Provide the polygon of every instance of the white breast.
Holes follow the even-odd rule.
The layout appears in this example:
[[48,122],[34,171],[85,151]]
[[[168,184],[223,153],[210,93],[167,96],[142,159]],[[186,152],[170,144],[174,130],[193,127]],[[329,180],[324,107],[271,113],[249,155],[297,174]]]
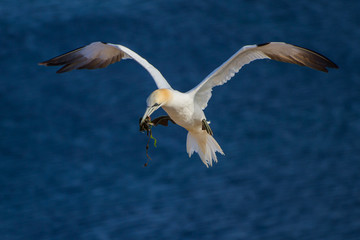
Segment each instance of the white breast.
[[186,93],[182,93],[177,91],[173,91],[173,96],[171,100],[164,105],[162,107],[175,122],[186,129],[189,130],[201,128],[201,120],[205,118],[202,110],[194,105],[194,101],[193,97]]

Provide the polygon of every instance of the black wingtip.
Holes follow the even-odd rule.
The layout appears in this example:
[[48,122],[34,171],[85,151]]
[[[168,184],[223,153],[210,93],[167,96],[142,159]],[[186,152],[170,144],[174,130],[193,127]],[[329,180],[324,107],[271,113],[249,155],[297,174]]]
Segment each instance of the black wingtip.
[[316,54],[325,60],[326,63],[324,72],[328,72],[328,69],[326,68],[330,68],[339,69],[338,65],[336,64],[328,58],[323,55],[320,53],[316,51],[312,50],[308,48],[302,47],[295,45],[293,45],[299,48],[301,48],[314,53]]
[[[38,63],[39,66],[57,66],[60,64],[53,64],[49,61],[51,60],[47,61],[46,61]],[[68,71],[64,71],[62,68],[60,69],[55,73],[63,73]]]
[[264,46],[270,44],[270,42],[265,42],[267,43],[257,44],[257,48],[258,47]]

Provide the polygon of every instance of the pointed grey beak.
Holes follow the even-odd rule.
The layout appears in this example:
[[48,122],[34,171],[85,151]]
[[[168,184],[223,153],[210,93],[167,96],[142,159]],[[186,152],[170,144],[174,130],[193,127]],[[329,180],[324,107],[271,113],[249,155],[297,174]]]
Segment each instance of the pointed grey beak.
[[154,104],[153,106],[147,107],[147,108],[143,116],[140,124],[142,124],[145,120],[148,117],[161,106],[160,104]]

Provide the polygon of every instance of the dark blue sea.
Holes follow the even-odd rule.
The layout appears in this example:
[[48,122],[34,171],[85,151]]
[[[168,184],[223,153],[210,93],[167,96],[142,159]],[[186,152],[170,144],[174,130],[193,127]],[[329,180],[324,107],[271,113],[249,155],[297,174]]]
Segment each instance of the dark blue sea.
[[[64,1],[52,0],[13,1],[1,0],[0,7],[0,240],[121,239],[161,239],[332,240],[360,240],[360,1],[324,0],[285,1],[273,0],[250,1],[246,0],[217,1],[159,0]],[[183,91],[189,90],[244,45],[274,41],[283,41],[316,50],[332,60],[341,68],[325,73],[294,65],[267,60],[257,61],[246,66],[227,84],[214,88],[213,95],[205,112],[216,138],[226,155],[219,155],[219,163],[208,170],[196,154],[189,159],[186,152],[186,130],[174,125],[156,127],[152,132],[157,141],[157,149],[150,143],[149,155],[152,159],[145,168],[147,135],[139,132],[138,121],[145,111],[147,96],[157,88],[149,74],[135,62],[127,60],[100,70],[84,70],[56,75],[57,68],[37,66],[39,62],[94,41],[103,41],[125,45],[141,55],[160,70],[174,88]],[[159,110],[153,116],[163,115],[165,111]]]

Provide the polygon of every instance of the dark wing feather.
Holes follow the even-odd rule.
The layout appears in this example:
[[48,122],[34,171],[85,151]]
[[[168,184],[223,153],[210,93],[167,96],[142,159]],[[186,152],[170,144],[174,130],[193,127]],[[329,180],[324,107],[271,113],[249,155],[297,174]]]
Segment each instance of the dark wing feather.
[[76,49],[38,64],[48,66],[58,66],[65,65],[56,72],[61,73],[70,71],[76,69],[94,69],[107,67],[109,65],[119,61],[124,58],[128,57],[125,53],[118,48],[101,42],[96,42]]
[[294,45],[287,44],[274,42],[275,43],[262,44],[258,45],[258,49],[260,50],[271,59],[283,62],[291,63],[312,68],[319,71],[328,72],[327,68],[338,68],[338,66],[329,59],[323,55],[312,50]]
[[301,47],[281,42],[272,42],[268,43],[253,45],[247,45],[242,48],[216,69],[194,88],[189,91],[195,94],[196,101],[202,109],[206,108],[208,102],[211,97],[211,92],[213,87],[221,85],[225,83],[229,80],[245,65],[253,61],[260,59],[270,59],[304,66],[325,72],[328,72],[327,68],[338,68],[338,66],[326,57],[314,51]]
[[91,69],[104,68],[111,64],[118,62],[123,59],[133,59],[148,71],[153,78],[158,88],[163,88],[172,89],[166,80],[158,70],[145,59],[133,51],[126,47],[118,44],[105,43],[101,42],[93,42],[93,43],[77,49],[71,51],[46,61],[39,63],[39,65],[50,66],[59,66],[63,65],[63,67],[58,70],[57,73],[61,73],[66,72],[77,69]]

